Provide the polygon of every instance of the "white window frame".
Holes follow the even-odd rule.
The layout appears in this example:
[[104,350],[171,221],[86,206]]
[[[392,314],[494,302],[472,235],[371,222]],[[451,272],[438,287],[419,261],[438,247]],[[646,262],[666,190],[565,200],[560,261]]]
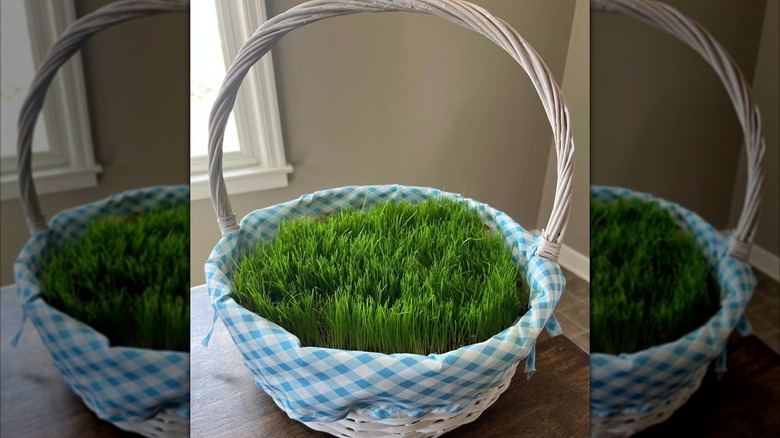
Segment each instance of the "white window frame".
[[[33,175],[39,195],[97,186],[97,174],[103,170],[95,161],[89,121],[89,117],[81,58],[77,52],[56,74],[48,91],[42,112],[49,141],[45,152],[35,152],[32,158]],[[74,1],[46,0],[42,1],[24,1],[25,5],[33,60],[36,69],[50,47],[70,23],[76,20]],[[19,198],[18,176],[16,168],[17,156],[13,155],[0,159],[0,200]],[[27,90],[21,90],[10,98],[23,99]]]
[[[224,177],[229,194],[245,193],[288,186],[288,173],[294,169],[286,163],[272,59],[270,51],[252,68],[244,80],[233,111],[237,129],[240,151],[224,153],[223,160]],[[238,1],[216,1],[225,66],[230,65],[241,46],[267,17],[265,2],[261,0],[242,0]],[[207,156],[191,157],[191,200],[206,199],[210,198],[207,170]]]

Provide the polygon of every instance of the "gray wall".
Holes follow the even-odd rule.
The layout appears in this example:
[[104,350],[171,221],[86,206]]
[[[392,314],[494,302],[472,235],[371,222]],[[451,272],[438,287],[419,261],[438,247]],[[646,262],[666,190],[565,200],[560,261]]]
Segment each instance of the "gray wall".
[[[755,238],[755,244],[777,256],[780,252],[780,227],[778,226],[780,215],[780,135],[777,122],[780,120],[780,86],[778,80],[780,76],[780,25],[780,0],[768,0],[762,30],[761,41],[752,85],[753,91],[761,111],[765,141],[766,141],[764,194],[759,225]],[[741,153],[738,168],[738,177],[733,196],[730,225],[734,226],[737,222],[744,198],[746,171],[746,157]]]
[[[42,196],[41,203],[47,217],[63,209],[103,198],[114,193],[134,188],[160,184],[189,184],[189,20],[187,14],[169,14],[123,24],[94,36],[83,52],[84,70],[92,133],[97,161],[104,167],[97,187]],[[21,248],[29,237],[19,201],[15,199],[2,202],[0,228],[2,243],[0,254],[0,285],[13,283],[12,264]],[[110,2],[106,0],[78,0],[77,13],[82,15]]]
[[[481,36],[432,17],[395,13],[343,17],[316,23],[286,35],[274,51],[275,66],[287,160],[295,169],[286,188],[230,197],[237,216],[321,189],[346,185],[393,183],[430,186],[461,193],[503,210],[529,229],[536,227],[552,135],[541,105],[525,73],[508,55]],[[566,61],[575,4],[573,0],[551,2],[543,0],[477,0],[479,4],[517,29],[540,53],[560,83]],[[203,263],[220,236],[209,199],[192,203],[192,284],[204,283]],[[283,0],[268,2],[269,15],[276,15],[301,1]]]
[[[591,17],[591,137],[594,145],[591,154],[591,180],[593,184],[618,185],[652,193],[681,204],[701,215],[717,228],[726,228],[729,224],[735,180],[741,154],[742,133],[732,106],[716,74],[693,50],[669,35],[624,17],[595,13]],[[738,2],[730,0],[697,1],[689,0],[668,0],[669,4],[698,21],[714,35],[732,55],[747,78],[753,79],[764,17],[765,1]],[[771,120],[765,118],[765,125],[777,123],[776,117]]]

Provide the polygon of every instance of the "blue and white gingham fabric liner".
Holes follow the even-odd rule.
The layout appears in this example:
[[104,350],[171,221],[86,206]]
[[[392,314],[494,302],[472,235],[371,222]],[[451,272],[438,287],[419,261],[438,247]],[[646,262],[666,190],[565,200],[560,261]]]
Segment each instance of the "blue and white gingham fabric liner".
[[43,269],[49,252],[61,246],[65,241],[81,239],[90,221],[102,217],[131,215],[144,212],[159,206],[185,204],[189,202],[189,188],[185,186],[159,186],[120,193],[103,200],[60,212],[53,217],[49,224],[50,229],[31,238],[22,250],[14,266],[16,286],[24,312],[23,321],[29,316],[44,344],[50,353],[55,366],[63,375],[66,385],[79,395],[89,407],[102,419],[113,422],[128,421],[143,421],[151,418],[164,408],[170,408],[179,412],[183,418],[189,418],[189,354],[181,352],[110,346],[106,337],[92,328],[49,306],[40,296],[39,276]]
[[698,371],[718,358],[718,371],[725,371],[725,352],[727,339],[735,327],[744,335],[750,334],[751,328],[743,314],[755,289],[755,278],[748,263],[727,256],[729,237],[717,231],[696,214],[676,204],[641,193],[617,187],[591,186],[591,196],[594,201],[605,203],[622,198],[638,198],[653,202],[670,212],[681,227],[694,235],[721,288],[721,308],[707,323],[676,341],[664,344],[631,354],[612,355],[597,353],[591,354],[591,412],[603,418],[610,418],[621,412],[643,413],[648,412],[670,398],[681,388],[692,384]]
[[[217,244],[205,266],[209,294],[217,316],[222,319],[242,355],[246,367],[254,374],[257,385],[277,401],[291,418],[304,422],[332,422],[344,418],[351,410],[378,418],[403,417],[421,417],[430,412],[459,412],[488,389],[499,386],[509,371],[526,357],[526,372],[534,371],[534,347],[537,336],[545,326],[553,336],[562,332],[552,313],[566,284],[559,264],[533,255],[539,238],[527,232],[505,214],[484,204],[430,188],[384,185],[377,186],[346,187],[321,191],[295,200],[252,212],[241,221],[240,230],[225,237]],[[439,197],[450,197],[480,211],[487,226],[503,235],[507,246],[512,248],[514,259],[522,274],[529,280],[531,309],[512,326],[484,342],[463,347],[454,351],[426,356],[410,354],[386,354],[300,346],[298,338],[277,325],[245,309],[233,300],[230,276],[234,261],[261,241],[273,239],[282,219],[333,213],[346,206],[370,206],[385,200],[418,202]],[[203,343],[208,343],[210,332]]]

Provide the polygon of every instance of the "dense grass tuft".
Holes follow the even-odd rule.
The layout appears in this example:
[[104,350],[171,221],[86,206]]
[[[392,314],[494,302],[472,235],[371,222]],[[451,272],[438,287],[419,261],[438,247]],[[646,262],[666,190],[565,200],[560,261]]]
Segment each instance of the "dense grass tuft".
[[512,324],[528,307],[528,291],[501,238],[487,230],[479,214],[460,203],[448,200],[430,200],[420,204],[383,202],[365,210],[348,208],[330,216],[314,219],[305,217],[282,223],[277,236],[272,242],[262,242],[241,260],[234,274],[234,296],[243,306],[278,324],[300,338],[302,345],[388,353],[441,353],[488,339]]
[[630,353],[675,340],[704,324],[719,309],[719,291],[708,266],[693,237],[685,233],[677,226],[669,213],[655,204],[636,199],[628,200],[623,199],[608,203],[591,202],[591,351],[611,354]]
[[60,249],[54,251],[44,267],[42,278],[42,296],[52,306],[87,324],[107,336],[112,345],[183,351],[189,351],[189,205],[175,208],[157,210],[130,218],[105,218],[91,222],[83,239],[77,242],[68,242]]

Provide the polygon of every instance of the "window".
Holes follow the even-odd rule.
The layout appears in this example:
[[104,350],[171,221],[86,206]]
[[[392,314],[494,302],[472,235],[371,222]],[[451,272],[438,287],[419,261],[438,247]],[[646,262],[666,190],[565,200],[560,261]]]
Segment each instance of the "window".
[[[70,23],[76,19],[73,1],[47,1],[3,0],[0,4],[1,36],[0,65],[2,69],[0,92],[0,200],[18,198],[19,194],[16,164],[17,119],[21,106],[39,63],[48,49]],[[33,173],[38,192],[42,194],[96,186],[97,174],[102,170],[95,162],[91,138],[80,55],[76,54],[58,73],[48,91],[42,114],[38,121],[34,134],[33,155]]]
[[[235,56],[241,46],[266,18],[264,1],[252,0],[229,1],[201,0],[192,2],[191,9],[191,172],[191,200],[209,198],[207,171],[208,118],[215,98],[226,72],[226,68]],[[223,166],[226,183],[229,193],[234,194],[287,186],[287,176],[292,170],[285,160],[271,55],[269,53],[250,71],[243,83],[225,134]]]

